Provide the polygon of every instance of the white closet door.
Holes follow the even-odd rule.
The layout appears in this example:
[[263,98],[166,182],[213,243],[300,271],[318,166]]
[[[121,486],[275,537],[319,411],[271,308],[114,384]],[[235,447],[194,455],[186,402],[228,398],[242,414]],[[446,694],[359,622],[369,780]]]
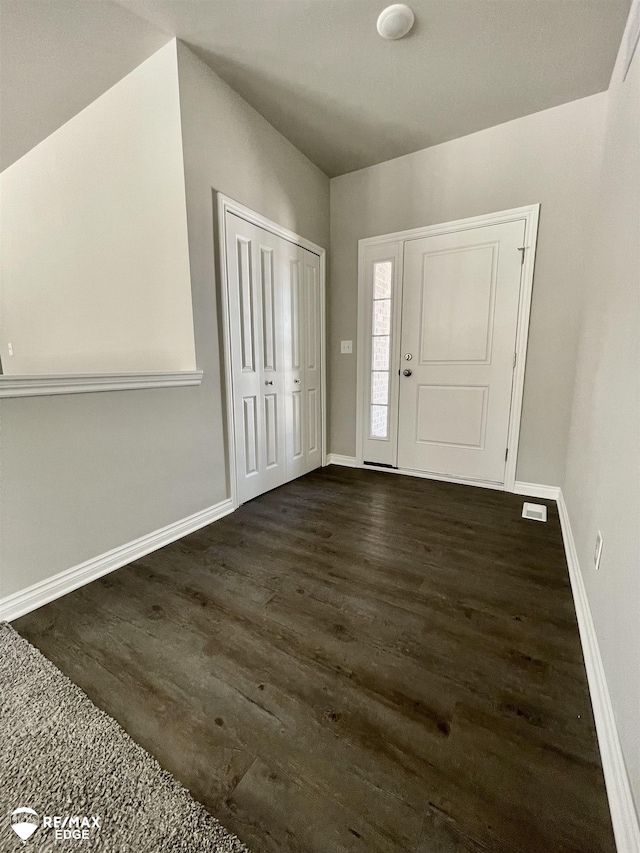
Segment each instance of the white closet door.
[[304,312],[303,348],[304,356],[304,374],[300,377],[302,386],[304,421],[303,441],[306,473],[322,465],[322,405],[321,382],[321,335],[322,331],[321,316],[320,258],[309,250],[303,250]]
[[284,309],[282,280],[283,260],[283,240],[232,214],[227,214],[227,254],[231,340],[231,354],[238,496],[241,503],[287,481],[285,413],[285,390],[284,337],[282,331]]
[[524,220],[477,228],[405,242],[398,445],[398,467],[467,479],[475,479],[500,484],[504,482],[519,299]]
[[304,250],[296,245],[287,243],[287,256],[285,300],[285,352],[287,376],[286,381],[286,464],[289,480],[307,473],[305,455],[305,428],[306,424],[304,400],[305,352],[305,275]]
[[238,496],[241,503],[310,471],[322,464],[321,313],[320,259],[317,255],[227,212],[227,269],[228,283]]

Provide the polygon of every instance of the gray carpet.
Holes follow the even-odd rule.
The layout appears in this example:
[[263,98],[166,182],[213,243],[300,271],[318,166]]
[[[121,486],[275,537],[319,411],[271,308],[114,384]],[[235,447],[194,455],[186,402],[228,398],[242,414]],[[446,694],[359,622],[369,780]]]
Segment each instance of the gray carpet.
[[[98,850],[119,853],[248,853],[247,848],[234,836],[230,835],[182,786],[124,732],[113,719],[93,705],[86,695],[49,661],[6,623],[0,623],[0,850],[4,853],[23,851]],[[15,809],[31,809],[36,815],[24,810],[12,816]],[[35,832],[26,823],[38,823]],[[24,842],[18,833],[31,836]]]

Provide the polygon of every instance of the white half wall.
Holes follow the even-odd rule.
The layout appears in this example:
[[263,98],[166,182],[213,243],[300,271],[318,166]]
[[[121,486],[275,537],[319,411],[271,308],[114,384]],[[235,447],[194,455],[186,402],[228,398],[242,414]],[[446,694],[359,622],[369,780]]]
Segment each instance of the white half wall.
[[176,44],[174,39],[7,169],[0,177],[2,200],[2,276],[0,349],[6,375],[102,373],[191,370],[196,367],[192,311]]

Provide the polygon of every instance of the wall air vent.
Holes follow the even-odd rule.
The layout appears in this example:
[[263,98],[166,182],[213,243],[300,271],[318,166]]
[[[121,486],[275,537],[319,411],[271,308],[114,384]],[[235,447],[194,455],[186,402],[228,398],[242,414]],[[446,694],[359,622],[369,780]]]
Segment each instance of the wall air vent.
[[526,502],[523,505],[522,517],[527,519],[544,522],[547,522],[547,508],[545,505]]

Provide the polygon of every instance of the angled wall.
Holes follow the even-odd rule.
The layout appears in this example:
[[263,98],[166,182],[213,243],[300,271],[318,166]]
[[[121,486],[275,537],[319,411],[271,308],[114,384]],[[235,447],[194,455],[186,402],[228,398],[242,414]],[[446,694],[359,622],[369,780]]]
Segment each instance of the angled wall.
[[0,135],[0,171],[8,167],[99,97],[171,39],[169,35],[111,0],[58,0],[0,0],[0,110],[3,131]]
[[2,198],[1,239],[0,353],[6,375],[134,372],[193,369],[195,364],[176,47],[173,40],[2,173],[0,180]]

